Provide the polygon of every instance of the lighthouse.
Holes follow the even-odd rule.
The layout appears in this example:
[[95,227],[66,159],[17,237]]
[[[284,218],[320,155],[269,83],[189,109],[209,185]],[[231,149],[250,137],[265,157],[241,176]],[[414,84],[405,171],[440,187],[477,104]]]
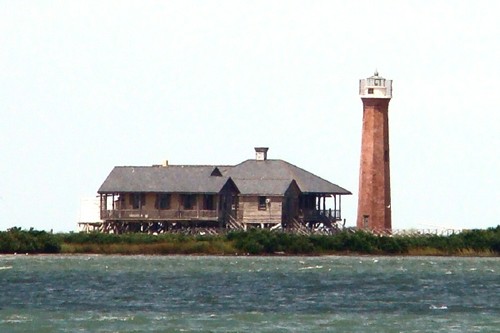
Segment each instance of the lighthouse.
[[390,231],[392,227],[391,218],[390,167],[389,138],[389,126],[388,111],[389,103],[392,97],[392,80],[383,79],[376,70],[373,76],[359,81],[359,92],[363,105],[362,139],[360,165],[357,224],[358,228],[377,232]]

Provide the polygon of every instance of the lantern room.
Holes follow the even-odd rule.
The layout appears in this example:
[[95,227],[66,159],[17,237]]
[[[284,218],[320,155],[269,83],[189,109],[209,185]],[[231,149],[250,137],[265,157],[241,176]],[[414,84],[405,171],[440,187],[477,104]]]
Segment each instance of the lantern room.
[[388,98],[388,99],[392,98],[392,80],[388,80],[380,76],[376,70],[374,75],[366,79],[361,79],[359,82],[359,93],[361,98]]

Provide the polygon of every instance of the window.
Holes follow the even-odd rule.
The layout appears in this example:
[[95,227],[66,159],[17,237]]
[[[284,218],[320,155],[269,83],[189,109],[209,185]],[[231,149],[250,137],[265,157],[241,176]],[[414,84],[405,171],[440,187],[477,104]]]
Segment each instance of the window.
[[145,193],[131,193],[130,196],[130,203],[133,209],[139,209],[146,204],[146,198]]
[[306,209],[308,210],[317,208],[316,207],[316,197],[313,195],[303,195],[299,196],[299,208],[302,209]]
[[203,198],[203,209],[206,210],[215,210],[215,196],[213,195],[205,194]]
[[267,205],[268,201],[267,197],[263,196],[259,196],[258,199],[258,209],[261,210],[265,210],[267,209]]
[[363,226],[364,228],[368,228],[369,226],[369,215],[363,215]]
[[183,205],[184,209],[188,210],[192,210],[193,209],[196,202],[196,195],[192,194],[187,194],[183,196]]
[[159,193],[161,194],[157,194],[156,203],[155,207],[158,209],[170,209],[170,194],[164,193]]
[[374,89],[372,88],[368,88],[368,94],[373,94],[374,93]]

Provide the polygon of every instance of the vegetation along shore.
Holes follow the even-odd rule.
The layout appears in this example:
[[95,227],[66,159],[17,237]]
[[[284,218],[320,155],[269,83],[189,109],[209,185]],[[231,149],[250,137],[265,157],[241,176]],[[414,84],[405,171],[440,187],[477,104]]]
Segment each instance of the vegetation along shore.
[[50,233],[33,229],[25,230],[16,227],[0,232],[0,253],[7,254],[19,253],[38,254],[87,254],[160,255],[183,254],[218,255],[344,255],[352,254],[371,255],[436,255],[459,256],[500,256],[500,225],[495,228],[465,231],[461,233],[447,236],[430,235],[406,236],[380,236],[362,231],[344,231],[334,235],[302,235],[256,229],[234,232],[218,235],[203,235],[165,234],[157,235],[133,233],[127,234],[77,233]]

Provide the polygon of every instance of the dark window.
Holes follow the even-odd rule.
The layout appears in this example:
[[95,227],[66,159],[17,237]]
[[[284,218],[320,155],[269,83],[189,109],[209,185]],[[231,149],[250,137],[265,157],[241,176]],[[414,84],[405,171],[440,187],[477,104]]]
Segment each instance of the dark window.
[[372,88],[368,88],[368,94],[373,94],[374,93],[374,89]]
[[162,193],[158,194],[157,195],[156,204],[156,208],[159,209],[170,209],[170,198],[171,198],[170,194]]
[[191,194],[187,194],[183,196],[183,205],[184,209],[189,210],[193,209],[196,202],[196,195]]
[[146,204],[146,198],[145,193],[131,193],[130,198],[130,202],[133,209],[139,209]]
[[303,195],[299,197],[299,208],[302,209],[315,209],[316,207],[316,197],[312,195]]
[[216,196],[212,195],[205,194],[203,198],[203,209],[206,210],[215,210],[215,197]]
[[238,210],[239,206],[239,200],[238,196],[234,195],[232,195],[232,204],[231,208],[233,211]]
[[264,196],[259,196],[258,199],[258,209],[261,210],[266,210],[267,206],[267,203],[268,199]]
[[116,201],[116,208],[118,209],[122,209],[126,207],[126,195],[124,194],[119,194],[119,196]]

